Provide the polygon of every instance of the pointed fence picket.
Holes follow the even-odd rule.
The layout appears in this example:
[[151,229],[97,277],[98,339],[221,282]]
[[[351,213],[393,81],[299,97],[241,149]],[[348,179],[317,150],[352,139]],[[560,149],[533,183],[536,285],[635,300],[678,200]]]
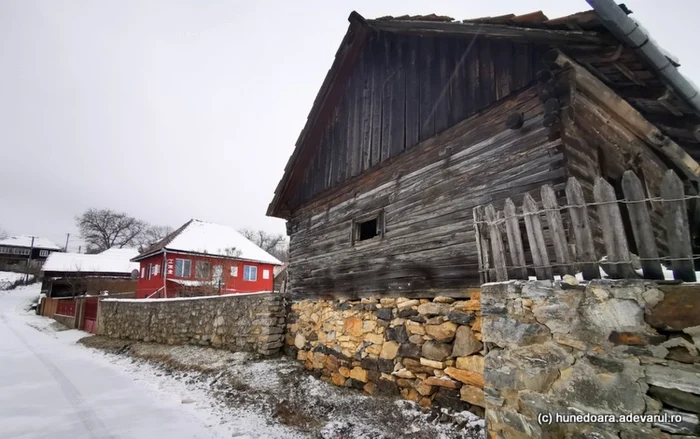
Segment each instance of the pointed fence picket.
[[[661,185],[661,199],[663,206],[663,227],[653,228],[648,203],[653,199],[646,194],[642,182],[632,171],[626,171],[622,180],[623,200],[618,200],[613,187],[603,178],[597,178],[593,187],[594,201],[587,203],[580,183],[575,177],[569,178],[565,186],[566,206],[559,206],[554,188],[550,185],[543,185],[540,192],[541,207],[530,194],[525,194],[520,210],[510,198],[506,199],[501,212],[492,204],[474,207],[474,222],[481,281],[506,281],[509,277],[527,280],[529,271],[539,279],[552,279],[555,272],[562,275],[581,271],[585,280],[600,278],[599,264],[603,265],[608,275],[613,278],[639,278],[632,265],[632,257],[623,219],[625,211],[640,263],[642,277],[657,280],[664,278],[661,259],[669,261],[676,280],[696,281],[686,202],[689,197],[685,195],[682,180],[672,171],[667,171]],[[597,256],[591,219],[600,229],[606,254]],[[669,252],[666,258],[660,257],[656,238],[665,242]],[[521,234],[521,223],[525,225],[526,237]],[[566,229],[563,213],[568,215]],[[550,262],[550,252],[554,257],[554,262]],[[626,209],[621,209],[620,204],[625,204]],[[543,217],[547,227],[543,228]],[[527,265],[528,255],[531,263]]]

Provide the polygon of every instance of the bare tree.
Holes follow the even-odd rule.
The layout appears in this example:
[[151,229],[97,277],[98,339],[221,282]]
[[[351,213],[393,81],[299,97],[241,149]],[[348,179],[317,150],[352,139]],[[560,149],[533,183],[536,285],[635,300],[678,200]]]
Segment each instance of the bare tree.
[[69,270],[63,278],[64,282],[68,284],[72,297],[74,298],[82,293],[85,287],[85,280],[81,274],[82,270],[82,264],[77,262],[72,264],[71,270]]
[[147,227],[146,222],[137,219],[125,213],[116,212],[110,209],[90,209],[75,218],[82,237],[88,246],[88,253],[103,251],[112,247],[117,247],[122,248],[126,246],[134,246],[138,245],[138,239],[144,232]]
[[4,228],[0,227],[0,239],[4,239],[8,237],[9,237],[9,235]]
[[162,240],[167,236],[173,232],[172,227],[168,226],[160,226],[150,225],[152,226],[147,226],[141,235],[137,237],[138,247],[139,251],[144,251]]
[[262,230],[255,230],[246,228],[239,230],[241,234],[267,252],[284,262],[288,261],[288,243],[285,236],[282,234],[271,234]]

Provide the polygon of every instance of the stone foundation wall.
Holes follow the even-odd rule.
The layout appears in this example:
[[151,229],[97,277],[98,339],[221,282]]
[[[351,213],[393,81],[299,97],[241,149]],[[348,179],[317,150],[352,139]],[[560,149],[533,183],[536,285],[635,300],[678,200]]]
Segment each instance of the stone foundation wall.
[[104,299],[100,301],[98,313],[98,335],[165,344],[193,344],[237,351],[257,352],[264,355],[271,355],[279,352],[283,344],[285,320],[284,316],[285,312],[281,295],[276,294],[257,294],[253,295],[233,295],[209,297],[148,300],[144,299]]
[[479,292],[474,292],[469,299],[456,300],[448,297],[437,297],[433,299],[370,298],[354,301],[308,300],[292,304],[288,312],[286,339],[286,352],[301,361],[321,379],[339,386],[351,387],[363,390],[367,393],[399,394],[424,406],[439,405],[452,406],[461,410],[468,409],[483,416],[483,363],[481,336],[481,314],[479,310]]
[[[487,423],[492,438],[674,438],[700,435],[698,420],[700,409],[700,292],[699,286],[657,285],[641,281],[597,281],[582,285],[567,275],[568,282],[513,282],[482,285],[481,310],[483,317],[483,337],[489,351],[485,358],[485,394]],[[590,423],[537,422],[539,413],[582,414],[673,414],[681,416],[682,422]]]

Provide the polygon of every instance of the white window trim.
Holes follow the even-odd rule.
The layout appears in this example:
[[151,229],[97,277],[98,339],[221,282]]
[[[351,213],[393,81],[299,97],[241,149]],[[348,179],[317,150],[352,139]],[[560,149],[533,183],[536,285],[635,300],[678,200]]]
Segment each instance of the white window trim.
[[[174,276],[177,277],[186,278],[190,278],[192,273],[192,263],[191,259],[177,258],[175,260],[174,272]],[[178,261],[182,261],[182,273],[178,275],[177,267],[177,263]],[[185,273],[185,266],[188,261],[189,263],[189,268]]]
[[[244,273],[243,280],[253,282],[257,281],[257,266],[244,265]],[[246,272],[247,273],[254,273],[254,277],[250,278],[247,278]]]
[[142,279],[145,278],[145,267],[141,267],[141,277]]
[[236,265],[234,265],[230,267],[230,276],[234,278],[238,277],[238,266]]
[[262,279],[265,280],[269,280],[270,276],[270,270],[268,269],[263,269],[262,272]]

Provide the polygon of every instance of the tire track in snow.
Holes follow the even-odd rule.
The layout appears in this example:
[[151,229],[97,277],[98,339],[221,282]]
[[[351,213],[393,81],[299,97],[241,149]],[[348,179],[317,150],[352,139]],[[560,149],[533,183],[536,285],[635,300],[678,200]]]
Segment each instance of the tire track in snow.
[[106,427],[100,420],[94,411],[88,407],[85,400],[80,392],[52,361],[42,354],[38,352],[27,342],[25,338],[9,325],[5,314],[0,314],[0,320],[11,333],[26,346],[29,351],[39,360],[59,384],[62,392],[70,404],[75,408],[75,412],[78,418],[87,431],[90,438],[99,439],[105,438],[107,439],[114,437],[107,432]]

